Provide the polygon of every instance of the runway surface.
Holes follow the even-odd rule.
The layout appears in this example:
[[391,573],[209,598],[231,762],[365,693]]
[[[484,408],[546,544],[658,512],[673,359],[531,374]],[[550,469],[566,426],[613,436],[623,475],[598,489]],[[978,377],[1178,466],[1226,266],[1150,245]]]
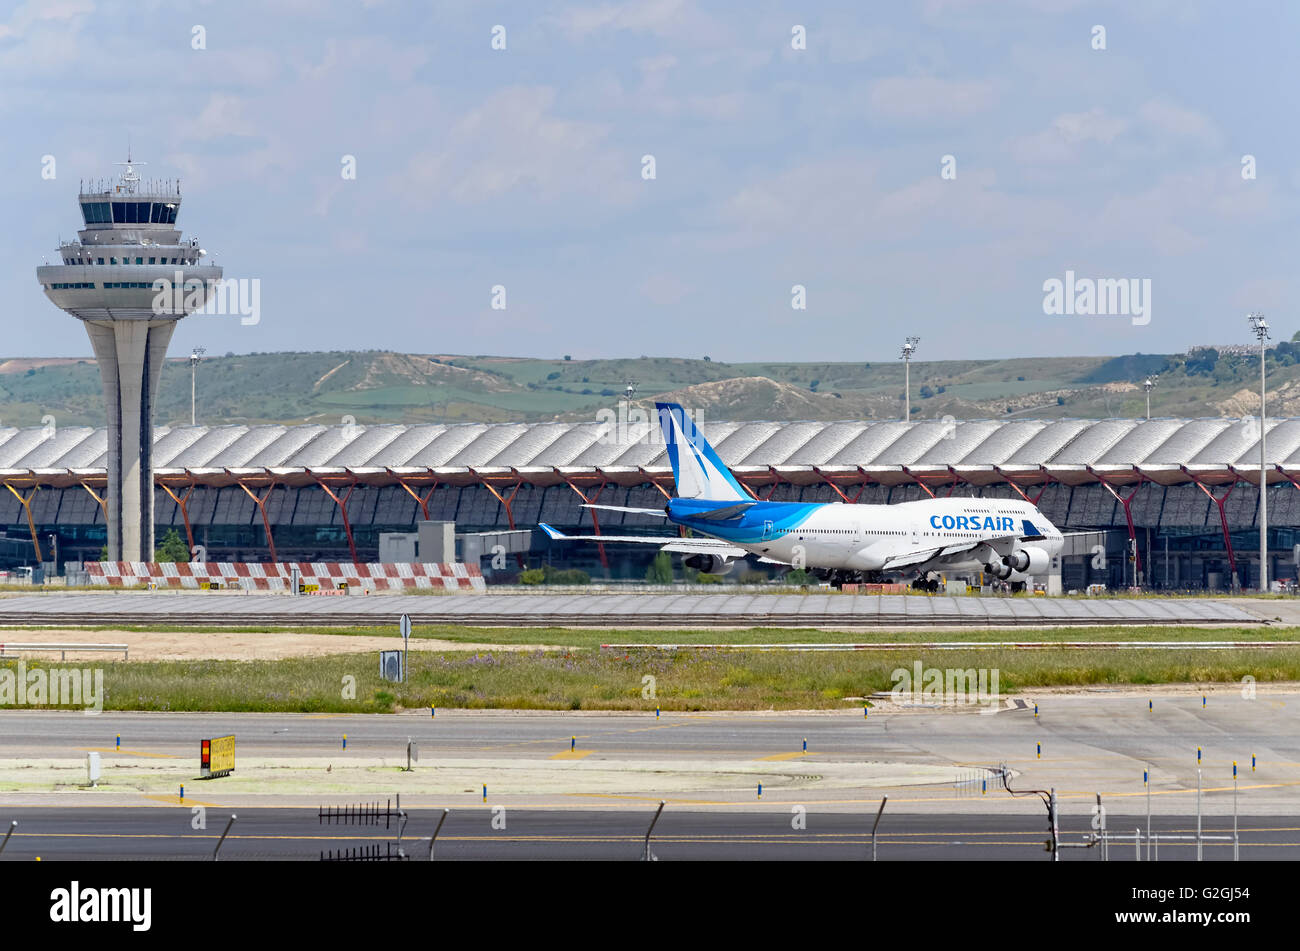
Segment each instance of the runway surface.
[[1002,626],[1152,624],[1259,624],[1261,616],[1227,600],[1190,598],[1147,599],[950,597],[917,595],[779,594],[599,594],[353,595],[330,597],[167,591],[102,593],[49,593],[0,599],[0,626],[47,625],[180,624],[223,626],[276,625],[368,625],[393,623],[404,613],[416,624],[460,624],[478,626],[531,626],[670,627],[728,626],[873,628],[954,625]]
[[[0,807],[0,824],[20,822],[0,861],[117,859],[211,861],[232,812],[209,809],[199,830],[190,809],[158,807],[101,810]],[[450,811],[434,846],[434,860],[641,860],[654,811],[587,811],[465,807]],[[871,860],[874,811],[852,814],[808,810],[799,829],[788,807],[764,812],[679,812],[667,808],[655,826],[649,849],[657,860]],[[397,817],[371,825],[322,824],[315,809],[270,808],[241,810],[220,848],[220,860],[316,860],[376,852],[386,859],[402,854],[410,861],[429,861],[430,839],[442,815],[441,810],[411,809],[399,840]],[[876,860],[1048,860],[1046,817],[970,815],[956,817],[884,813],[876,837]],[[1239,848],[1242,861],[1294,860],[1300,853],[1300,816],[1246,817],[1239,821]],[[1151,824],[1157,836],[1195,836],[1196,816],[1159,816]],[[1060,842],[1084,845],[1091,830],[1089,818],[1070,817],[1061,823]],[[1168,839],[1156,845],[1159,860],[1194,860],[1195,842]],[[1232,843],[1207,838],[1202,845],[1205,860],[1231,860]],[[1100,847],[1062,849],[1061,861],[1099,861]],[[1109,861],[1134,861],[1136,852],[1132,841],[1110,843]],[[1231,822],[1218,819],[1201,822],[1204,836],[1231,834]],[[1111,832],[1133,834],[1134,827],[1111,823]]]
[[[1185,689],[1141,693],[1102,690],[1081,696],[1031,695],[1025,709],[943,710],[909,707],[864,718],[858,713],[647,715],[443,711],[384,716],[5,712],[0,715],[0,836],[12,820],[20,822],[0,861],[42,858],[208,859],[231,813],[240,816],[223,848],[224,858],[319,859],[321,851],[397,847],[397,826],[320,825],[318,809],[399,802],[411,815],[403,836],[406,855],[427,861],[428,841],[443,807],[451,810],[436,851],[439,859],[637,859],[658,801],[667,801],[651,847],[659,859],[863,859],[869,856],[871,823],[883,795],[889,797],[877,844],[881,859],[1045,859],[1046,811],[1038,795],[1011,796],[987,768],[1006,763],[1014,791],[1057,789],[1062,841],[1081,843],[1092,828],[1097,793],[1112,833],[1145,829],[1148,803],[1157,833],[1194,834],[1199,746],[1203,832],[1227,835],[1237,811],[1243,859],[1300,859],[1300,692],[1262,690],[1251,700],[1238,690],[1219,688],[1204,695]],[[237,767],[232,777],[204,782],[197,780],[198,740],[227,733],[237,735]],[[105,773],[98,789],[85,788],[85,755],[99,750]],[[1191,858],[1195,845],[1164,841],[1161,858]],[[1111,844],[1111,860],[1132,858],[1132,841]],[[1207,859],[1229,858],[1229,845],[1205,842]],[[1063,851],[1063,861],[1094,860],[1097,849]],[[405,771],[408,736],[418,744],[419,758]],[[1234,798],[1232,761],[1240,766]]]

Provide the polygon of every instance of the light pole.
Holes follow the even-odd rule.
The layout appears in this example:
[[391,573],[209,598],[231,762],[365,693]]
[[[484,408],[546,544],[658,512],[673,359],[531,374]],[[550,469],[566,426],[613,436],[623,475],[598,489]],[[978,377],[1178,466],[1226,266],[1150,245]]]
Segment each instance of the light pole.
[[905,421],[910,421],[910,360],[915,351],[920,338],[912,336],[907,337],[901,352],[901,358],[905,363]]
[[191,376],[191,426],[196,425],[195,375],[197,366],[206,350],[202,346],[193,348],[190,356]]
[[1143,386],[1146,396],[1146,418],[1149,422],[1151,418],[1151,391],[1156,385],[1159,376],[1150,376],[1144,381]]
[[1253,331],[1260,343],[1261,371],[1261,395],[1259,444],[1260,448],[1259,509],[1260,543],[1260,577],[1259,590],[1265,594],[1268,590],[1267,511],[1266,493],[1267,477],[1265,457],[1266,403],[1265,361],[1266,342],[1269,337],[1268,326],[1263,314],[1254,312],[1248,315]]
[[625,395],[626,399],[629,403],[633,400],[638,385],[637,381],[629,380],[626,385],[625,390]]

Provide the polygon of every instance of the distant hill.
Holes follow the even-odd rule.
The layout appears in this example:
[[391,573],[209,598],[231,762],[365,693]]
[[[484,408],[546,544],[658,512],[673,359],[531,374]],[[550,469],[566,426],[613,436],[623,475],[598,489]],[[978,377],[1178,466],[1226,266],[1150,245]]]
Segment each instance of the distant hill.
[[[726,363],[715,360],[656,357],[586,360],[396,353],[381,350],[294,353],[260,353],[206,358],[197,369],[198,417],[202,423],[337,423],[349,416],[359,423],[584,420],[623,398],[628,381],[633,381],[638,402],[664,396],[701,411],[706,419],[901,419],[903,363]],[[1153,395],[1153,415],[1214,416],[1256,412],[1251,399],[1259,362],[1249,354],[1196,350],[1190,356],[1139,354],[1111,357],[914,362],[911,369],[913,418],[1136,417],[1146,413],[1141,383],[1149,374],[1160,374]],[[103,402],[97,366],[91,359],[0,358],[0,425],[36,425],[51,414],[59,425],[103,425]],[[190,374],[187,356],[167,361],[156,407],[159,425],[188,424],[190,411]],[[1269,386],[1276,389],[1279,411],[1300,413],[1300,346],[1284,342],[1270,353]]]

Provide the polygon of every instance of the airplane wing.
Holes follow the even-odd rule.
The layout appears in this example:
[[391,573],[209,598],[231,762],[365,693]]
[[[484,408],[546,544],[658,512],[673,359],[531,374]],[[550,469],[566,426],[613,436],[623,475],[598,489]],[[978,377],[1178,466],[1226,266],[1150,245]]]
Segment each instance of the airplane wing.
[[896,570],[926,563],[950,552],[947,547],[940,547],[913,551],[909,551],[888,557],[882,565],[882,570]]
[[662,509],[643,508],[633,507],[592,504],[584,504],[580,507],[620,512],[667,518],[667,513]]
[[980,546],[1010,539],[1018,539],[1022,536],[1001,536],[1003,537],[976,540],[915,551],[906,551],[887,558],[882,566],[884,570],[894,570],[924,564],[937,559],[970,551]]
[[693,537],[684,539],[680,538],[660,536],[627,536],[595,535],[569,536],[545,523],[540,523],[539,527],[554,541],[587,541],[605,543],[633,543],[659,545],[662,551],[686,554],[712,554],[730,558],[738,558],[749,554],[746,550],[717,539]]
[[702,512],[696,513],[694,517],[709,520],[726,520],[740,517],[743,513],[757,504],[756,502],[748,501]]
[[885,570],[895,570],[924,564],[937,559],[970,551],[983,545],[992,546],[1002,542],[1031,541],[1038,541],[1045,538],[1029,520],[1023,520],[1024,534],[1012,534],[986,538],[920,550],[903,551],[886,559],[882,567]]
[[[694,517],[709,520],[725,520],[737,518],[758,503],[752,501],[745,501],[709,510],[693,513]],[[580,506],[586,508],[613,511],[666,518],[668,514],[662,509],[657,509],[595,504],[588,503]]]

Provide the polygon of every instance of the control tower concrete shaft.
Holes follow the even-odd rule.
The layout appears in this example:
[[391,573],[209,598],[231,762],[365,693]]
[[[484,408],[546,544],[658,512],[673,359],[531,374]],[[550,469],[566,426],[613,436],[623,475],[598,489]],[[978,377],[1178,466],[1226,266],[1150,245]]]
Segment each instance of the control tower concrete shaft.
[[152,461],[154,404],[166,351],[178,320],[203,307],[222,276],[222,268],[202,262],[206,253],[193,238],[183,241],[175,223],[181,201],[179,182],[142,183],[129,157],[123,173],[116,182],[83,183],[79,197],[85,228],[79,231],[79,240],[60,245],[61,264],[38,267],[37,276],[52,303],[83,321],[100,369],[106,405],[108,439],[106,513],[108,559],[115,561],[153,561],[154,552],[154,485]]

